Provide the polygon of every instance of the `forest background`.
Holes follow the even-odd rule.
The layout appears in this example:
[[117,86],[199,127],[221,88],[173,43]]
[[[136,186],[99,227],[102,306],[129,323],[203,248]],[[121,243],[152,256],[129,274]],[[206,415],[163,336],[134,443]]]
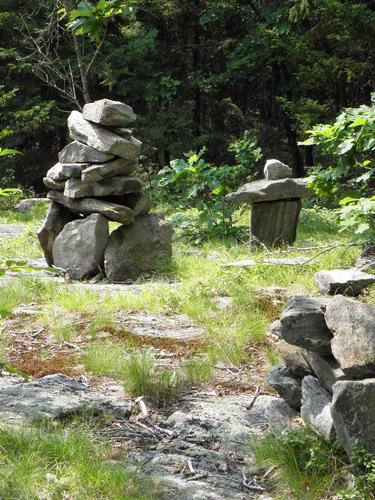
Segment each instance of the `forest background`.
[[[260,1],[254,0],[131,0],[120,17],[108,12],[108,6],[117,2],[92,2],[91,7],[107,6],[107,15],[97,33],[91,28],[81,53],[86,67],[99,46],[87,79],[91,99],[107,97],[129,103],[139,115],[137,135],[143,139],[144,169],[151,174],[189,151],[198,151],[206,146],[206,159],[214,164],[233,163],[235,149],[228,147],[237,141],[255,141],[266,157],[276,157],[291,165],[296,176],[304,176],[306,168],[318,162],[313,146],[300,146],[298,142],[306,138],[306,131],[318,123],[331,121],[345,107],[369,103],[375,76],[375,1],[325,0]],[[0,174],[4,184],[31,187],[41,193],[43,173],[55,162],[57,152],[67,143],[66,114],[85,102],[85,90],[78,82],[75,87],[70,80],[80,82],[80,66],[71,30],[67,30],[63,12],[66,1],[2,0],[0,16],[0,145],[20,150],[24,154],[2,159]]]

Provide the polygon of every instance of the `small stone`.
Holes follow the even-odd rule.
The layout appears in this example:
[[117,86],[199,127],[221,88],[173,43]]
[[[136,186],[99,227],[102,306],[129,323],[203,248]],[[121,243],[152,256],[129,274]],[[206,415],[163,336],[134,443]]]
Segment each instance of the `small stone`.
[[68,223],[57,237],[53,247],[53,257],[55,266],[64,269],[68,274],[71,279],[80,279],[91,276],[99,272],[103,264],[104,255],[104,251],[107,245],[109,235],[108,220],[101,215],[93,214],[85,219]]
[[265,179],[270,180],[275,180],[287,178],[291,178],[293,176],[292,169],[280,161],[275,159],[271,159],[266,162],[264,169],[264,173]]
[[125,176],[116,176],[97,182],[86,183],[79,179],[69,179],[66,183],[64,193],[65,197],[76,199],[76,198],[93,197],[116,196],[123,195],[129,193],[141,193],[143,189],[142,181],[138,178]]
[[46,176],[54,181],[65,181],[68,179],[73,177],[80,178],[82,170],[83,170],[89,166],[89,164],[79,163],[62,163],[58,162],[60,163],[55,164],[52,168],[48,170]]
[[59,153],[58,157],[60,163],[104,163],[114,158],[114,156],[99,151],[78,141],[74,141],[69,144]]
[[106,126],[115,127],[125,127],[136,120],[136,115],[131,107],[123,103],[106,99],[102,99],[91,103],[86,104],[83,108],[83,116],[86,120]]
[[49,189],[57,191],[63,191],[65,188],[65,181],[55,181],[52,179],[48,177],[44,177],[43,180],[44,185]]
[[338,295],[331,299],[327,306],[325,316],[326,323],[333,334],[332,344],[332,352],[334,356],[339,363],[343,371],[348,378],[363,378],[369,376],[375,375],[375,306],[341,296]]
[[60,233],[66,224],[78,218],[68,210],[62,206],[52,201],[52,202],[48,210],[41,229],[37,232],[38,239],[44,253],[46,261],[48,266],[52,266],[54,264],[53,253],[53,247],[55,239]]
[[324,312],[327,305],[331,299],[327,298],[311,298],[300,296],[296,296],[288,302],[282,314],[280,319],[282,327],[281,330],[281,335],[284,340],[289,343],[306,349],[324,354],[331,354],[331,340],[333,336],[326,324],[324,316]]
[[319,289],[322,293],[331,295],[342,294],[352,296],[357,296],[367,287],[375,282],[375,276],[366,273],[356,269],[337,269],[335,270],[324,270],[315,274],[315,279]]
[[361,271],[366,272],[375,272],[375,256],[363,256],[365,257],[360,257],[356,262],[355,267]]
[[141,194],[143,195],[139,195],[138,201],[132,207],[133,212],[134,216],[135,217],[139,215],[145,215],[149,213],[153,206],[153,203],[151,197],[147,194]]
[[125,160],[121,158],[120,159],[116,159],[106,163],[88,166],[82,172],[81,178],[83,182],[94,182],[99,181],[105,178],[112,177],[120,175],[129,175],[135,170],[138,165],[138,161],[134,160]]
[[337,361],[331,356],[320,355],[319,353],[303,350],[302,354],[308,366],[313,373],[319,380],[322,386],[332,394],[334,384],[339,380],[345,379],[345,375]]
[[68,119],[68,125],[71,137],[75,140],[83,143],[106,154],[112,154],[128,160],[134,160],[138,159],[140,152],[142,143],[133,137],[129,139],[125,139],[117,135],[106,129],[92,123],[84,119],[82,113],[73,110]]
[[79,214],[89,215],[93,213],[97,213],[106,217],[107,219],[124,224],[131,224],[134,219],[134,211],[127,207],[113,203],[91,198],[84,198],[75,200],[64,196],[63,192],[54,191],[50,191],[48,197],[52,200],[64,206],[74,213]]
[[301,380],[294,375],[285,365],[278,365],[273,367],[267,378],[268,383],[290,407],[299,410],[301,405],[301,399],[302,395],[301,390]]
[[144,215],[137,217],[132,225],[121,227],[111,233],[108,245],[105,252],[105,269],[106,275],[111,282],[120,282],[130,279],[134,280],[143,274],[148,272],[155,271],[161,266],[169,262],[172,255],[172,227],[158,214]]
[[375,411],[375,379],[366,379],[358,381],[340,381],[336,383],[333,389],[333,395],[331,412],[337,435],[338,440],[343,446],[350,458],[353,444],[357,440],[368,449],[371,453],[375,453],[375,435],[374,431]]
[[335,437],[335,431],[331,414],[331,395],[320,385],[319,380],[311,376],[306,376],[302,382],[302,397],[301,416],[304,422],[314,430],[318,434],[328,441]]
[[50,204],[50,200],[47,198],[27,198],[29,199],[20,200],[17,204],[14,209],[16,212],[25,213],[32,209],[35,206],[39,204]]
[[311,375],[311,369],[306,360],[303,354],[304,350],[302,348],[289,344],[283,340],[279,340],[277,344],[277,350],[280,354],[284,362],[290,371],[298,377],[302,378],[307,375]]

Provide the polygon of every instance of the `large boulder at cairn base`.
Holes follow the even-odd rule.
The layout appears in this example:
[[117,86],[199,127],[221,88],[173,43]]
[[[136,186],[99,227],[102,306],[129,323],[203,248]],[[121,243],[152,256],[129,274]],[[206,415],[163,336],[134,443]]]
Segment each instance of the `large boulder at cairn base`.
[[63,230],[56,239],[53,249],[53,257],[56,266],[65,270],[72,279],[81,279],[98,273],[103,264],[104,255],[104,251],[107,245],[109,235],[108,220],[101,215],[93,214],[85,219],[72,222],[66,225]]
[[129,139],[125,139],[113,133],[106,129],[87,121],[83,117],[82,113],[73,110],[68,119],[68,125],[71,137],[75,140],[82,142],[95,149],[104,153],[111,154],[130,160],[134,160],[138,158],[141,148],[142,143],[133,137]]
[[334,387],[331,411],[338,439],[345,449],[350,457],[353,445],[356,439],[370,451],[375,454],[375,434],[374,430],[375,414],[375,379],[366,379],[358,381],[340,381],[336,383]]
[[68,180],[65,185],[64,195],[69,198],[99,197],[110,196],[118,196],[130,193],[141,193],[143,190],[143,183],[138,177],[116,176],[97,182],[86,183],[79,179],[75,179],[73,178]]
[[83,170],[81,178],[83,182],[94,182],[99,181],[107,177],[112,177],[120,175],[128,175],[133,172],[138,165],[138,160],[127,160],[120,158],[106,163],[88,166]]
[[89,164],[81,163],[56,163],[53,167],[49,169],[46,175],[49,178],[55,181],[65,181],[70,178],[81,178],[81,173],[85,168],[89,167]]
[[103,163],[109,161],[115,157],[112,155],[101,152],[87,145],[77,141],[74,141],[69,144],[59,153],[58,157],[60,163]]
[[240,203],[252,203],[292,199],[298,199],[312,196],[313,192],[307,188],[307,180],[300,178],[294,179],[286,178],[288,179],[268,180],[260,180],[246,184],[233,193],[228,194],[225,198],[227,202]]
[[364,288],[375,282],[375,276],[369,274],[356,269],[338,269],[334,270],[324,270],[315,274],[315,279],[319,288],[322,293],[331,294],[329,295],[342,294],[352,296],[358,296]]
[[333,336],[327,326],[324,316],[324,312],[328,302],[333,299],[325,298],[311,298],[300,296],[296,296],[288,302],[280,318],[281,324],[281,335],[284,340],[289,343],[306,349],[324,354],[331,354],[331,340]]
[[54,263],[53,254],[53,246],[56,238],[63,229],[66,224],[78,218],[78,215],[75,215],[59,204],[52,202],[48,210],[42,227],[37,234],[40,244],[44,253],[47,264],[51,267]]
[[332,416],[331,415],[331,395],[320,385],[319,380],[311,376],[306,376],[302,382],[302,399],[301,414],[303,421],[324,438],[328,440],[334,437],[335,433]]
[[123,103],[107,99],[103,99],[85,105],[83,109],[83,116],[86,120],[106,126],[117,127],[125,127],[136,120],[136,115],[131,107]]
[[375,376],[375,306],[341,296],[335,296],[327,306],[325,316],[326,322],[333,334],[332,344],[332,352],[334,356],[339,363],[343,371],[348,378],[363,378],[369,376]]
[[138,216],[132,225],[121,227],[111,233],[108,245],[105,252],[105,270],[107,278],[113,282],[119,282],[131,279],[133,280],[145,273],[158,270],[161,266],[169,261],[172,255],[172,227],[158,214]]
[[280,396],[291,407],[299,411],[301,404],[301,399],[302,395],[301,390],[301,380],[294,375],[285,365],[278,365],[273,367],[267,378],[267,381],[271,387],[275,389]]
[[133,210],[125,206],[97,199],[89,198],[84,198],[75,200],[70,198],[65,197],[63,193],[56,191],[50,191],[48,194],[48,198],[64,206],[74,213],[88,215],[95,213],[105,216],[107,219],[124,224],[129,224],[133,222],[134,218]]

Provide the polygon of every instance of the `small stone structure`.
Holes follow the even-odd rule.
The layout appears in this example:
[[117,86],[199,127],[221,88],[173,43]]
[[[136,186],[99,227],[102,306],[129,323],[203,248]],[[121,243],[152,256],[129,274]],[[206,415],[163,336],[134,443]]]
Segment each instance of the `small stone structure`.
[[301,409],[302,420],[327,440],[336,436],[349,455],[356,440],[375,454],[375,435],[374,430],[375,408],[375,306],[339,295],[332,297],[313,298],[303,297],[295,297],[288,302],[277,325],[273,325],[272,333],[279,336],[278,347],[285,364],[273,368],[268,379],[269,383],[292,408]]
[[267,160],[264,170],[265,179],[246,184],[233,193],[228,194],[225,199],[231,203],[246,203],[251,205],[251,236],[250,245],[254,247],[261,245],[272,246],[281,246],[285,244],[291,244],[295,243],[298,220],[301,208],[301,199],[312,196],[312,191],[307,188],[307,179],[291,179],[292,172],[289,167],[277,160]]
[[[120,102],[103,99],[85,105],[82,113],[73,110],[68,119],[68,126],[72,140],[59,154],[59,161],[47,173],[43,183],[50,189],[48,196],[51,204],[38,237],[48,265],[63,268],[73,280],[86,278],[102,272],[113,282],[137,279],[140,275],[155,270],[172,256],[172,227],[158,214],[148,214],[152,206],[150,197],[144,194],[142,180],[133,174],[139,164],[141,144],[127,127],[135,121],[136,117],[131,107]],[[122,225],[110,234],[109,221],[118,222]]]

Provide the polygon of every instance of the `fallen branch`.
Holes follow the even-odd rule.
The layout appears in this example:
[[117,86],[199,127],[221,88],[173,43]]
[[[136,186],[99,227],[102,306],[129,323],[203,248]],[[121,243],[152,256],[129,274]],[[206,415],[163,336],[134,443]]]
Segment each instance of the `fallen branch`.
[[250,410],[254,405],[257,399],[261,393],[260,387],[258,385],[254,394],[252,397],[252,399],[247,407],[247,410]]

